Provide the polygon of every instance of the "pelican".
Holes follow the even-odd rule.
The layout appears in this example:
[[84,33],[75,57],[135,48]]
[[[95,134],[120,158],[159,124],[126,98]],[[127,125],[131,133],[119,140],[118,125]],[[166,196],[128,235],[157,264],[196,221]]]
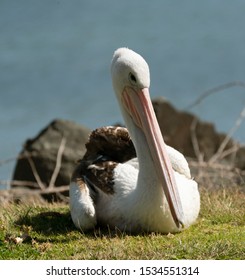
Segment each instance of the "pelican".
[[142,56],[127,48],[119,48],[114,53],[111,64],[112,83],[126,127],[102,127],[92,132],[86,146],[87,150],[83,158],[77,166],[73,174],[70,185],[70,210],[72,219],[76,227],[82,231],[93,229],[97,225],[103,225],[129,232],[146,232],[175,233],[187,228],[197,220],[200,207],[200,198],[197,184],[191,177],[187,161],[181,153],[165,144],[154,112],[149,93],[150,81],[150,74],[148,65]]

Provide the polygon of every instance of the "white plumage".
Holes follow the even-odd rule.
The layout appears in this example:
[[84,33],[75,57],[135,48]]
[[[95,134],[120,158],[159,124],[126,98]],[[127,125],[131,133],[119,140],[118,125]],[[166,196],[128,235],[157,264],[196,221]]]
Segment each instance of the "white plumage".
[[[166,233],[179,231],[190,226],[197,219],[200,207],[200,200],[197,183],[191,179],[190,171],[187,162],[182,154],[164,143],[156,119],[149,96],[150,77],[148,65],[141,56],[129,49],[121,48],[114,53],[111,69],[114,90],[123,116],[136,150],[137,158],[133,158],[125,162],[117,163],[107,159],[107,155],[100,155],[90,164],[83,168],[85,162],[91,157],[87,154],[82,165],[74,174],[70,187],[70,205],[71,215],[74,223],[80,230],[87,230],[93,228],[96,224],[107,225],[131,232],[150,231]],[[95,177],[88,175],[90,171],[105,177],[108,183],[109,175],[113,177],[109,189],[99,187]],[[103,171],[108,172],[108,176],[101,175]],[[101,165],[97,165],[99,161]]]

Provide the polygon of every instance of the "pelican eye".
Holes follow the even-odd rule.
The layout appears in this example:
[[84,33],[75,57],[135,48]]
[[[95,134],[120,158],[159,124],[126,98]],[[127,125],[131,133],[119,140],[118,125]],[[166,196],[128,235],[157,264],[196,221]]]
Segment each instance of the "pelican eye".
[[135,75],[130,72],[129,75],[129,80],[134,84],[138,83],[137,82],[137,80],[135,76]]

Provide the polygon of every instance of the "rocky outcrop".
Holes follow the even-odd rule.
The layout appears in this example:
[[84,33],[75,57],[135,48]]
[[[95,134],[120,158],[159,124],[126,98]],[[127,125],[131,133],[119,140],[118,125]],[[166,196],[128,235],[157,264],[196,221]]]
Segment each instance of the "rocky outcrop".
[[[83,157],[85,150],[85,144],[89,136],[90,130],[73,122],[62,120],[54,120],[33,139],[27,140],[20,154],[14,171],[13,180],[18,181],[37,182],[37,181],[34,175],[33,165],[42,182],[46,187],[49,186],[51,178],[55,168],[57,160],[57,155],[62,139],[65,139],[65,143],[64,150],[62,154],[61,163],[54,185],[59,186],[69,185],[71,175],[74,169],[77,160]],[[49,194],[44,196],[50,198],[55,198],[54,194]],[[67,195],[67,192],[63,193]]]
[[[45,128],[33,139],[27,140],[16,164],[14,172],[13,180],[23,181],[36,182],[33,172],[33,167],[27,157],[30,157],[42,182],[47,187],[49,184],[57,162],[57,155],[62,139],[66,140],[65,148],[62,157],[61,164],[58,175],[54,183],[56,187],[68,185],[77,160],[83,157],[85,150],[85,144],[90,134],[90,130],[84,127],[69,121],[59,120],[55,120]],[[166,143],[180,151],[186,156],[194,159],[201,156],[204,161],[209,160],[218,150],[226,135],[217,132],[213,124],[201,121],[195,115],[185,112],[177,110],[168,102],[161,98],[153,100],[154,109],[162,132]],[[224,157],[225,160],[233,161],[234,166],[241,169],[245,169],[245,148],[239,148],[235,154],[229,155]],[[229,140],[225,148],[226,150],[238,145],[233,140]],[[44,195],[45,198],[52,199],[57,199],[55,193],[50,192]],[[67,191],[62,194],[68,195]],[[29,184],[28,188],[32,188]]]
[[[154,108],[165,142],[171,146],[178,150],[186,156],[192,158],[196,158],[199,156],[201,156],[205,162],[210,159],[218,150],[221,144],[224,140],[226,136],[225,134],[219,133],[216,131],[215,127],[212,123],[204,122],[199,119],[193,114],[182,111],[176,109],[168,102],[162,98],[157,99],[153,100],[153,104]],[[235,142],[231,140],[229,140],[225,148],[227,150],[234,146]],[[230,159],[228,156],[226,159]]]

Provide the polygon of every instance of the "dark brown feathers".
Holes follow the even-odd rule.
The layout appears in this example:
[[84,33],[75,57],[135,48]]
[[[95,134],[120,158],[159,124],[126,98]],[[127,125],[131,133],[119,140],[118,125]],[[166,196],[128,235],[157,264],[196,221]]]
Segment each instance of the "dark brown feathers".
[[92,132],[86,145],[87,150],[84,156],[80,161],[73,175],[72,180],[77,182],[81,187],[85,185],[80,183],[82,181],[96,193],[100,190],[108,194],[114,194],[113,184],[114,186],[113,177],[113,172],[118,163],[123,163],[131,159],[136,157],[136,154],[134,146],[127,129],[122,127],[115,127],[109,126],[96,129]]
[[95,155],[102,155],[111,159],[116,162],[122,163],[127,161],[137,156],[136,154],[134,146],[127,129],[123,127],[118,127],[108,126],[106,127],[98,128],[91,133],[89,140],[86,144],[87,151],[84,157],[86,159],[92,157]]

